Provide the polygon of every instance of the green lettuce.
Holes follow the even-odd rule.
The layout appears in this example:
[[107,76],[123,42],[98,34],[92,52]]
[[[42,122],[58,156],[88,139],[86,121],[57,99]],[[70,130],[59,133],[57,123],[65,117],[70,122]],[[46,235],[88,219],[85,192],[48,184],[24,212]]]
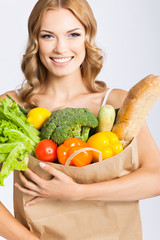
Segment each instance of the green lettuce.
[[3,119],[9,121],[13,123],[17,126],[29,137],[36,143],[39,141],[39,132],[38,130],[34,128],[34,126],[30,124],[27,120],[26,116],[22,113],[18,106],[16,102],[13,103],[12,100],[8,99],[2,99],[1,98],[0,103],[2,103],[0,106],[0,119]]
[[16,102],[13,103],[10,99],[1,99],[0,102],[1,103],[0,108],[0,163],[3,164],[0,173],[0,186],[4,186],[4,179],[14,170],[23,170],[27,169],[28,157],[29,154],[34,154],[35,146],[39,143],[40,139],[38,130],[34,128],[34,126],[28,122],[26,117],[21,111],[18,106]]

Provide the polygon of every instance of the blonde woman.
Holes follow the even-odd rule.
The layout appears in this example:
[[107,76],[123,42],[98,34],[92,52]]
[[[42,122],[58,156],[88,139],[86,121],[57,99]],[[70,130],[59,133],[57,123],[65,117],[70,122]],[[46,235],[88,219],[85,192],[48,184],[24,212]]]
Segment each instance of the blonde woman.
[[[39,0],[33,9],[30,16],[28,26],[29,34],[28,45],[22,63],[22,69],[26,79],[21,88],[17,91],[8,92],[9,95],[20,104],[27,109],[38,106],[46,108],[50,111],[58,107],[64,106],[89,108],[91,112],[97,116],[99,110],[102,104],[108,103],[117,108],[121,106],[126,96],[126,91],[118,89],[109,90],[104,82],[97,81],[96,78],[102,67],[103,63],[103,55],[100,49],[96,45],[95,41],[96,29],[96,22],[91,9],[86,0]],[[40,178],[28,169],[26,173],[32,180],[32,182],[28,181],[21,172],[20,175],[23,187],[16,183],[15,186],[22,192],[33,196],[33,200],[27,203],[27,208],[45,199],[60,199],[70,201],[84,200],[99,201],[133,201],[160,195],[160,153],[145,123],[137,138],[139,160],[140,166],[137,170],[130,174],[117,179],[95,184],[78,184],[66,175],[46,164],[41,164],[42,168],[54,176],[53,180],[47,181]],[[37,239],[27,230],[14,219],[1,204],[0,209],[2,213],[0,216],[0,235],[8,239],[22,239],[22,234],[24,239]],[[53,236],[46,237],[37,236],[41,239],[61,239],[55,236],[53,232]],[[64,239],[72,239],[70,228]],[[4,223],[4,216],[10,226],[9,230]],[[102,239],[100,235],[90,237],[90,239]],[[88,239],[82,234],[81,239]],[[5,94],[0,97],[5,97]],[[75,240],[79,239],[78,236]]]

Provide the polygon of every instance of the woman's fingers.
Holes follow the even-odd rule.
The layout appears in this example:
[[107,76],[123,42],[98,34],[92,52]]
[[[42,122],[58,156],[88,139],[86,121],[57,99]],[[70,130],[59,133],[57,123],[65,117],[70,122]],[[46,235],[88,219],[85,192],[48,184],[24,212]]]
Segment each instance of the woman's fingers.
[[21,187],[18,183],[15,183],[15,187],[16,187],[22,192],[26,194],[28,194],[32,196],[38,196],[38,193],[34,191],[30,190],[26,188]]
[[[69,196],[76,192],[74,191],[76,183],[73,180],[73,179],[64,173],[43,162],[40,162],[40,165],[44,171],[48,172],[50,175],[54,176],[53,179],[49,180],[45,180],[41,178],[40,178],[34,173],[30,170],[26,170],[27,177],[32,180],[30,182],[20,171],[20,178],[23,185],[24,186],[20,186],[17,182],[15,185],[21,192],[28,194],[34,197],[34,198],[27,203],[27,205],[32,205],[37,203],[45,198],[58,199],[74,199]],[[71,194],[67,194],[70,192]],[[34,181],[36,182],[31,182]]]
[[22,172],[20,172],[19,175],[21,181],[24,187],[31,190],[32,191],[38,191],[39,189],[39,188],[36,184],[31,181],[30,181],[26,178]]
[[42,169],[43,167],[43,170],[47,172],[53,176],[59,178],[59,177],[64,175],[64,173],[56,169],[48,164],[44,163],[45,162],[40,162],[39,164]]
[[45,199],[46,198],[40,197],[36,197],[26,203],[25,205],[26,207],[29,206],[33,205]]
[[36,174],[28,168],[29,169],[25,170],[25,173],[29,178],[30,179],[35,183],[38,185],[42,185],[41,184],[42,179]]

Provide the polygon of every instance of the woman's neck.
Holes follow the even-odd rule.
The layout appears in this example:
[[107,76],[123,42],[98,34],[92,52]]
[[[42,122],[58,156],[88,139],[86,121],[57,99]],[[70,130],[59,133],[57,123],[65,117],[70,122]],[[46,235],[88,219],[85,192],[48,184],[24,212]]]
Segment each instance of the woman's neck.
[[44,90],[45,94],[49,95],[53,95],[62,99],[68,99],[72,97],[81,93],[88,93],[89,91],[85,85],[82,77],[80,72],[78,73],[76,72],[71,75],[69,75],[61,77],[56,77],[50,74],[48,74],[46,82],[49,83],[45,85],[45,89]]

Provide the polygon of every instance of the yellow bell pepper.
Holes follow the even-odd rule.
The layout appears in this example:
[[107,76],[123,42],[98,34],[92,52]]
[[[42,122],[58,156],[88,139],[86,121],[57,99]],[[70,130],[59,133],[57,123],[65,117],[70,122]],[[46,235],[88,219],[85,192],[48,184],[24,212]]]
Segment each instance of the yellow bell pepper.
[[[101,131],[103,132],[99,132],[93,135],[88,139],[87,143],[89,146],[90,147],[98,150],[102,152],[102,158],[103,160],[107,158],[109,158],[119,153],[123,150],[123,147],[116,134],[112,132],[108,131]],[[94,152],[94,155],[93,162],[95,162],[99,161],[99,154],[96,152]]]

